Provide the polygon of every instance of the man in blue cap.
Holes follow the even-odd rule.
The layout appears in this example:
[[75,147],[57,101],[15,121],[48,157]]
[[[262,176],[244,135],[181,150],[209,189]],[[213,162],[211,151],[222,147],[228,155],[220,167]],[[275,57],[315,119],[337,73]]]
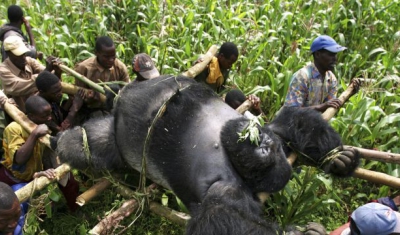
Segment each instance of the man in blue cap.
[[323,113],[328,107],[340,108],[342,104],[340,100],[336,98],[337,88],[338,81],[332,71],[337,62],[337,53],[346,49],[346,47],[340,45],[332,38],[326,35],[323,35],[316,38],[311,45],[311,50],[314,59],[314,63],[309,64],[298,71],[292,76],[284,106],[307,107]]

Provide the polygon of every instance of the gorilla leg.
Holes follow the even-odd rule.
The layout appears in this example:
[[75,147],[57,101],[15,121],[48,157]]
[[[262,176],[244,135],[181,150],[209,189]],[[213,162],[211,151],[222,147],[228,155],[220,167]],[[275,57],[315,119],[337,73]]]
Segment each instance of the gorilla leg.
[[106,117],[92,120],[90,120],[82,125],[82,127],[78,126],[60,133],[57,137],[51,137],[51,143],[53,150],[56,150],[62,162],[67,162],[73,167],[79,169],[85,169],[91,167],[95,169],[102,170],[122,169],[124,166],[118,150],[115,143],[114,128],[114,119],[111,115]]

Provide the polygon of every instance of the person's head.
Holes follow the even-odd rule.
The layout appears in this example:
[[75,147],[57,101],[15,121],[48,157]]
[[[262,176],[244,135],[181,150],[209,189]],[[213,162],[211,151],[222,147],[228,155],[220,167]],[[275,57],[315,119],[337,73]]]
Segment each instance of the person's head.
[[156,77],[160,76],[159,72],[155,66],[150,56],[144,53],[140,53],[140,54],[135,55],[132,61],[132,69],[133,71],[137,76],[136,80],[140,81],[149,80]]
[[14,192],[10,186],[0,181],[0,233],[13,234],[14,231],[17,225],[18,220],[21,214],[21,209],[19,201],[17,197]]
[[26,114],[31,121],[38,125],[40,124],[44,124],[49,121],[51,120],[51,114],[52,110],[50,105],[43,97],[34,95],[35,96],[31,96],[26,100],[25,104]]
[[10,23],[21,23],[22,25],[23,12],[22,8],[20,6],[16,5],[11,5],[10,7],[9,5],[7,12]]
[[231,69],[232,65],[237,61],[238,57],[238,49],[236,45],[234,43],[230,42],[225,42],[221,46],[217,56],[219,64],[221,69]]
[[225,98],[225,102],[234,109],[237,109],[242,103],[246,101],[246,97],[241,91],[237,89],[233,89],[226,94]]
[[337,62],[337,53],[346,49],[348,49],[347,48],[338,44],[335,40],[330,37],[326,35],[321,35],[316,38],[312,43],[311,47],[311,51],[313,55],[314,59],[314,63],[316,64],[317,68],[325,72],[326,71],[330,70],[330,71],[334,70],[334,68]]
[[113,41],[110,37],[106,36],[101,36],[96,39],[95,48],[95,55],[96,53],[98,63],[104,68],[108,69],[112,67],[114,64],[116,57],[116,53],[115,46]]
[[50,72],[45,70],[46,71],[41,72],[36,79],[35,83],[38,90],[39,91],[39,95],[45,99],[49,102],[51,102],[60,103],[62,98],[62,88],[60,79],[57,76]]
[[350,235],[381,235],[396,234],[400,234],[400,213],[394,211],[389,207],[379,203],[369,203],[359,207],[353,212],[350,218]]
[[24,43],[22,38],[18,36],[9,36],[4,40],[3,45],[4,45],[4,49],[12,63],[18,68],[22,70],[24,70],[24,68],[26,64],[26,53],[30,51]]

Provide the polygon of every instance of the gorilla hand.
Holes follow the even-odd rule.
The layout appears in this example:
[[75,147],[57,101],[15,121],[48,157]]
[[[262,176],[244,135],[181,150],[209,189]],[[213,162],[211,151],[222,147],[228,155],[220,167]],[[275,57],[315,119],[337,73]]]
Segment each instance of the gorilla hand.
[[314,222],[309,222],[306,227],[306,232],[305,230],[304,235],[326,235],[327,233],[324,226],[318,223]]
[[346,177],[351,175],[358,166],[360,161],[360,156],[359,152],[355,149],[350,147],[341,147],[340,151],[338,156],[327,162],[323,167],[324,170],[328,173],[332,173],[338,176]]

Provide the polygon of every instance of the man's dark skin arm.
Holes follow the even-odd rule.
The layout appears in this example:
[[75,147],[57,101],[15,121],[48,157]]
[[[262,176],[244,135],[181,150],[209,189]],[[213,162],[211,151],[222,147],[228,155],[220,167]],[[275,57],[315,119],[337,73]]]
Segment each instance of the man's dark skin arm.
[[334,107],[332,108],[338,109],[342,106],[342,102],[337,98],[333,99],[332,99],[324,103],[317,105],[307,107],[305,108],[313,109],[320,112],[324,112],[330,107]]
[[49,129],[48,129],[47,125],[43,124],[40,124],[35,128],[29,136],[26,141],[18,150],[15,154],[14,159],[14,163],[18,164],[19,165],[23,165],[32,157],[35,145],[39,138],[47,134]]

